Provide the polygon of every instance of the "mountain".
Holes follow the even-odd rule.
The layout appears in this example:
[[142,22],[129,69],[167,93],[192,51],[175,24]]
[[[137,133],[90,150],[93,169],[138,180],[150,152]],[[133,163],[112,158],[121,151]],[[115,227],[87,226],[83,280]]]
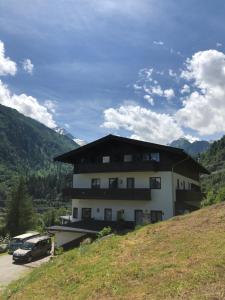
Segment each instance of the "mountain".
[[53,160],[53,157],[67,151],[74,149],[78,147],[76,143],[66,136],[58,134],[53,130],[34,120],[21,114],[16,110],[0,105],[0,166],[1,170],[4,166],[7,170],[18,171],[20,172],[25,170],[34,171],[49,167]]
[[74,141],[75,137],[64,128],[58,126],[54,128],[54,132],[55,131],[61,135],[65,136]]
[[183,149],[183,150],[192,156],[196,156],[202,153],[203,153],[209,149],[211,144],[207,141],[196,141],[191,143],[191,142],[184,138],[179,138],[181,139],[175,140],[168,145],[170,146]]
[[125,235],[113,235],[105,239],[99,240],[89,245],[84,243],[79,248],[68,251],[28,273],[26,277],[12,283],[5,292],[3,299],[86,299],[125,299],[153,299],[157,300],[166,299],[185,299],[224,299],[225,291],[225,261],[224,256],[225,234],[225,203],[206,208],[159,223],[147,225]]
[[82,146],[86,144],[87,144],[87,142],[81,139],[77,138],[76,138],[64,128],[60,127],[57,127],[53,129],[55,130],[55,131],[60,134],[66,136],[72,140],[77,144],[80,146]]
[[[80,146],[68,137],[60,134],[40,123],[26,116],[11,108],[0,105],[0,200],[1,204],[6,199],[7,193],[16,177],[21,175],[25,175],[27,179],[29,190],[33,198],[56,199],[58,194],[60,193],[60,185],[63,184],[65,177],[59,179],[59,175],[56,164],[53,162],[53,158],[58,155],[76,148]],[[70,171],[69,167],[62,167],[61,175],[67,173]]]
[[206,152],[201,155],[201,162],[211,171],[220,171],[224,170],[225,172],[225,137],[224,135],[221,139],[216,141],[212,143],[210,147]]

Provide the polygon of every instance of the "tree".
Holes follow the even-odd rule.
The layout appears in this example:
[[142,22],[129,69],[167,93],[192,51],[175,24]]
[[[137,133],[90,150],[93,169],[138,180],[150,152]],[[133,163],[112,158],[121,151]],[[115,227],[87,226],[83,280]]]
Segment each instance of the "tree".
[[17,235],[25,232],[30,229],[31,229],[34,224],[34,215],[31,197],[30,197],[28,193],[27,194],[26,185],[24,180],[21,176],[18,183],[13,187],[8,200],[7,205],[6,227],[11,236]]

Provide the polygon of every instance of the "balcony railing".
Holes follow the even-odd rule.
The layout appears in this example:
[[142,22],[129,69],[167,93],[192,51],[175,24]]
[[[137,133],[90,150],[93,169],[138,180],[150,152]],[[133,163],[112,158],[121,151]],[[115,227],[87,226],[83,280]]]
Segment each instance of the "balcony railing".
[[83,173],[89,173],[94,172],[92,173],[99,172],[113,172],[134,171],[157,171],[159,167],[159,162],[153,161],[134,161],[130,162],[120,162],[100,163],[89,163],[75,164],[74,167],[74,174]]
[[195,204],[200,203],[204,195],[201,191],[191,190],[177,190],[176,193],[176,201],[179,202],[184,202],[197,203]]
[[151,190],[149,189],[140,188],[126,189],[117,188],[113,189],[98,189],[78,188],[68,188],[63,191],[63,195],[66,197],[80,199],[111,200],[144,200],[146,201],[151,200]]

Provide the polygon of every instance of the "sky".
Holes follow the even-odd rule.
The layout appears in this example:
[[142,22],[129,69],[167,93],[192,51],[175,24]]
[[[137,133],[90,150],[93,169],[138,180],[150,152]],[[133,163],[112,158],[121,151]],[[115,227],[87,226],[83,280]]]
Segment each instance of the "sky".
[[221,0],[172,0],[168,1],[162,0],[41,0],[0,0],[0,104],[15,108],[20,112],[41,122],[50,128],[63,127],[80,140],[92,141],[110,133],[162,144],[166,144],[181,137],[187,137],[190,141],[199,140],[212,140],[220,138],[225,132],[225,18],[225,2]]

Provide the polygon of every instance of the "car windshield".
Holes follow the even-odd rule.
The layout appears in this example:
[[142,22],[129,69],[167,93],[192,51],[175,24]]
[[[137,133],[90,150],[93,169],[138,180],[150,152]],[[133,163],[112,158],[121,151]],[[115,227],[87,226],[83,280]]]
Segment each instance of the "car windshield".
[[11,244],[17,244],[21,242],[21,240],[16,238],[15,238],[11,240],[10,243]]
[[33,244],[28,242],[26,242],[22,244],[20,248],[26,250],[31,250],[33,246]]

